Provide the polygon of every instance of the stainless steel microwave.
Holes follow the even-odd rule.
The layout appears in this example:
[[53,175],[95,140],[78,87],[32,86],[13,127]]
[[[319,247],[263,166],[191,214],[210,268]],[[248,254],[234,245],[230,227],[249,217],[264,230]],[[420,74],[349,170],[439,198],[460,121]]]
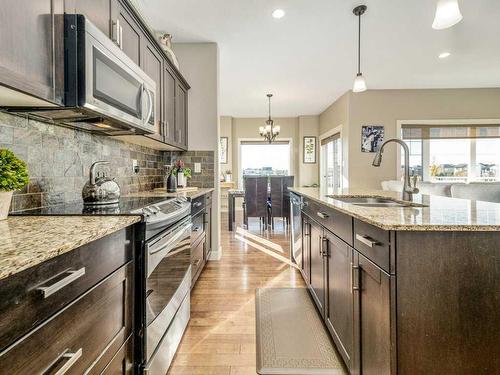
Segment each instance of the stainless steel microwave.
[[64,84],[65,98],[63,107],[41,108],[34,108],[22,110],[42,119],[93,132],[115,135],[153,133],[155,129],[156,83],[106,35],[82,15],[64,15]]

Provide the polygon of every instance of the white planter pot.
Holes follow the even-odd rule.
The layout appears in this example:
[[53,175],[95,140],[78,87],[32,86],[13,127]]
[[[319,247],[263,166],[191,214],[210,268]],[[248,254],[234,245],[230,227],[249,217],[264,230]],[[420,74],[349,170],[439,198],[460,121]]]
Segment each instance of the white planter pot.
[[226,174],[225,177],[225,182],[230,183],[232,179],[232,175]]
[[13,191],[0,191],[0,220],[3,220],[8,219],[7,218],[9,211],[13,193]]
[[177,183],[178,187],[187,187],[187,180],[183,173],[178,173],[177,176]]

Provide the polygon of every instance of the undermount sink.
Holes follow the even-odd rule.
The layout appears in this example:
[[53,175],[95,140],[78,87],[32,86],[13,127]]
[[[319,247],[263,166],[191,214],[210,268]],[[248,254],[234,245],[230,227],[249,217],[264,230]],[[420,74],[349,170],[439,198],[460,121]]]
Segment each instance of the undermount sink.
[[423,205],[411,202],[403,202],[387,198],[375,197],[345,197],[332,195],[328,196],[336,200],[358,206],[369,207],[423,207]]

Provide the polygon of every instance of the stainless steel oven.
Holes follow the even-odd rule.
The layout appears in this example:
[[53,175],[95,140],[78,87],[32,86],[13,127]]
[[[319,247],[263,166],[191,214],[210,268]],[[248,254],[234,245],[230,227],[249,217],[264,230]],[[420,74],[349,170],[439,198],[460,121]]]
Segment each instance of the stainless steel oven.
[[154,121],[156,100],[156,83],[135,63],[106,35],[82,15],[73,15],[65,14],[64,19],[64,80],[58,84],[64,85],[65,98],[63,107],[18,109],[15,110],[29,112],[32,116],[89,131],[113,135],[155,133]]
[[191,248],[190,241],[192,224],[190,215],[176,224],[147,241],[145,247],[145,295],[146,299],[145,310],[145,338],[144,373],[153,375],[160,374],[166,374],[181,339],[190,317],[191,257]]

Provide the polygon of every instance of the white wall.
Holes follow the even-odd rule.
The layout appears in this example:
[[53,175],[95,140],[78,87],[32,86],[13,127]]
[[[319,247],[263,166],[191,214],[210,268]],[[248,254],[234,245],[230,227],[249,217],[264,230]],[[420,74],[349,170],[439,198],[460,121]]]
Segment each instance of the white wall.
[[220,241],[220,204],[219,199],[220,193],[218,152],[219,140],[219,51],[216,43],[178,43],[173,45],[173,49],[179,62],[180,70],[191,86],[188,96],[188,119],[189,123],[188,140],[188,150],[207,151],[215,151],[214,171],[215,177],[215,191],[213,195],[212,232],[213,248],[212,259],[220,259],[221,254]]

